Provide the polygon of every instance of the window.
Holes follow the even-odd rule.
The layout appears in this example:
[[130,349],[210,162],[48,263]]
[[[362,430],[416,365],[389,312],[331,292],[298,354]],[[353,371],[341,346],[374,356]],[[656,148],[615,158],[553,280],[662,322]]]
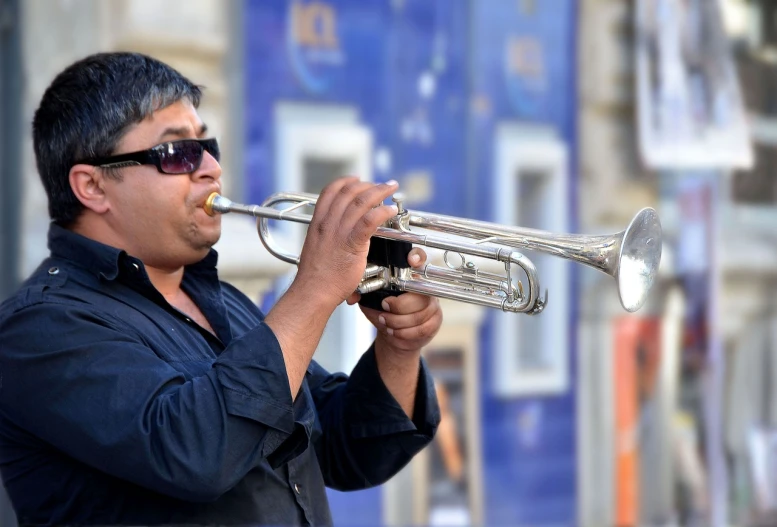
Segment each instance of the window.
[[[567,317],[570,307],[569,261],[538,252],[524,253],[535,265],[540,283],[540,299],[548,289],[548,308],[539,316],[511,313],[494,313],[495,331],[494,348],[494,389],[497,394],[505,397],[565,392],[568,386],[567,358],[569,343]],[[492,198],[495,208],[494,222],[505,225],[512,225],[558,233],[568,232],[567,147],[552,130],[542,127],[507,122],[498,127],[494,153],[496,174]],[[521,279],[526,287],[524,272],[514,269],[513,282]]]
[[752,170],[735,172],[732,181],[732,200],[736,203],[743,203],[755,205],[772,205],[777,204],[777,146],[773,145],[755,144],[755,165]]
[[345,161],[310,157],[306,157],[303,163],[303,168],[305,183],[305,192],[319,194],[326,185],[338,178],[348,175],[348,165]]
[[758,0],[748,4],[750,17],[753,22],[747,31],[747,38],[740,39],[734,53],[738,75],[747,111],[750,116],[750,127],[754,150],[754,167],[749,170],[740,170],[733,173],[730,192],[732,202],[739,205],[772,206],[777,204],[777,133],[777,59],[777,2],[770,0]]
[[758,13],[758,18],[760,22],[761,39],[762,45],[777,46],[777,4],[772,0],[760,0],[755,2]]
[[[542,209],[548,199],[550,173],[536,169],[525,169],[517,172],[516,177],[518,181],[518,191],[515,197],[516,203],[516,210],[519,211],[517,225],[532,228],[544,228],[546,223],[542,218],[547,212]],[[518,333],[521,341],[516,350],[518,357],[518,367],[524,371],[547,372],[552,370],[554,361],[544,345],[542,339],[546,324],[543,316],[535,317],[518,316],[515,323],[519,325]],[[546,271],[553,263],[550,256],[540,253],[531,253],[530,258],[535,265],[539,273]]]
[[[358,115],[352,108],[313,104],[280,103],[276,108],[276,161],[275,188],[280,191],[320,193],[324,186],[337,177],[348,174],[357,174],[364,180],[372,180],[371,162],[373,150],[371,132],[358,122]],[[328,323],[314,357],[322,366],[331,371],[350,371],[374,338],[374,329],[356,306],[343,305],[337,308]],[[272,225],[276,238],[287,251],[298,253],[304,241],[305,226],[279,221]],[[277,289],[278,294],[287,288],[293,278],[293,274],[280,279]],[[303,213],[313,213],[308,209],[303,209]]]
[[[303,161],[303,170],[304,192],[319,194],[324,187],[335,179],[348,173],[348,163],[344,160],[330,159],[311,157],[306,157]],[[336,314],[333,318],[333,322],[328,323],[320,340],[314,355],[317,362],[329,371],[338,371],[343,369],[342,345],[351,337],[341,323],[337,323],[340,314]]]

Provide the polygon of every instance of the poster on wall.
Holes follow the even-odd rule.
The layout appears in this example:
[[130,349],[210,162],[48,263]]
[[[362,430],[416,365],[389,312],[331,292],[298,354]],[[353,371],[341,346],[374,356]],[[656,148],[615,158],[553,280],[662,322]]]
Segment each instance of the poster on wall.
[[749,139],[746,115],[733,59],[723,27],[719,2],[707,0],[638,0],[636,12],[637,111],[640,153],[646,166],[653,169],[701,169],[728,168],[747,169],[753,166],[753,154]]

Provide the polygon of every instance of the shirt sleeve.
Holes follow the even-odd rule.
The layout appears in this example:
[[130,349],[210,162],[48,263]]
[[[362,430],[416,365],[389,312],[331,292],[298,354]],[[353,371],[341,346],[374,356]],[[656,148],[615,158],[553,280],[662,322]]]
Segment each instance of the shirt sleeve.
[[356,490],[382,484],[393,476],[433,439],[440,420],[440,413],[431,376],[424,360],[420,361],[413,418],[409,418],[382,381],[378,369],[373,345],[357,364],[350,376],[330,375],[313,361],[308,369],[308,385],[317,410],[320,434],[315,443],[317,453],[326,484],[338,490]]
[[276,464],[304,448],[309,438],[295,416],[309,414],[306,398],[293,403],[281,349],[271,329],[263,323],[232,342],[204,374],[189,379],[155,354],[143,341],[143,336],[128,330],[126,324],[80,306],[47,303],[32,304],[0,320],[0,410],[6,418],[70,456],[97,469],[161,493],[189,501],[212,501],[234,486],[248,471],[265,461]]

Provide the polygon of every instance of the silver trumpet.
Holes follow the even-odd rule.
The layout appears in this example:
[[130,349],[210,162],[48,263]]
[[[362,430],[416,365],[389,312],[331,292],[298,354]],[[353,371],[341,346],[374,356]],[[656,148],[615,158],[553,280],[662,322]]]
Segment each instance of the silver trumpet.
[[[382,289],[416,293],[486,306],[516,313],[539,314],[547,304],[547,290],[541,299],[539,278],[534,263],[514,249],[537,251],[577,262],[605,272],[616,280],[621,304],[626,311],[634,312],[644,304],[656,277],[662,251],[662,232],[659,217],[653,208],[645,208],[638,212],[624,231],[610,235],[589,235],[555,234],[539,230],[501,225],[424,212],[408,211],[403,205],[404,196],[399,192],[391,198],[397,204],[398,214],[377,230],[376,237],[444,250],[445,268],[428,264],[419,269],[369,264],[357,289],[362,295]],[[299,192],[282,192],[271,195],[261,206],[235,203],[217,193],[210,194],[204,208],[208,214],[240,213],[256,217],[258,234],[262,243],[271,254],[286,262],[298,265],[300,256],[284,252],[275,246],[269,227],[269,219],[309,224],[313,216],[297,212],[302,207],[315,205],[319,195]],[[505,275],[482,271],[463,255],[495,260],[504,264]],[[512,275],[513,264],[522,269],[527,279],[526,288],[519,279],[514,285]],[[427,234],[413,229],[440,232],[446,235]],[[280,204],[291,204],[285,208],[275,208]]]

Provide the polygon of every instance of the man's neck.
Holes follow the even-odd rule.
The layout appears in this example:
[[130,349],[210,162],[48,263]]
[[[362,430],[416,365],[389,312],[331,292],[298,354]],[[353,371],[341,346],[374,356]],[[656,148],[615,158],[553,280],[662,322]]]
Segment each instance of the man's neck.
[[104,244],[124,250],[131,256],[138,258],[143,262],[149,278],[154,287],[169,301],[178,297],[181,292],[181,286],[184,270],[183,266],[160,267],[155,264],[138,251],[133,251],[106,223],[89,221],[85,218],[85,214],[70,227],[76,233]]
[[[149,265],[145,265],[146,271],[151,282],[154,286],[168,301],[177,298],[181,291],[181,285],[184,271],[183,267],[175,269],[160,269]],[[175,302],[170,303],[175,304]]]

